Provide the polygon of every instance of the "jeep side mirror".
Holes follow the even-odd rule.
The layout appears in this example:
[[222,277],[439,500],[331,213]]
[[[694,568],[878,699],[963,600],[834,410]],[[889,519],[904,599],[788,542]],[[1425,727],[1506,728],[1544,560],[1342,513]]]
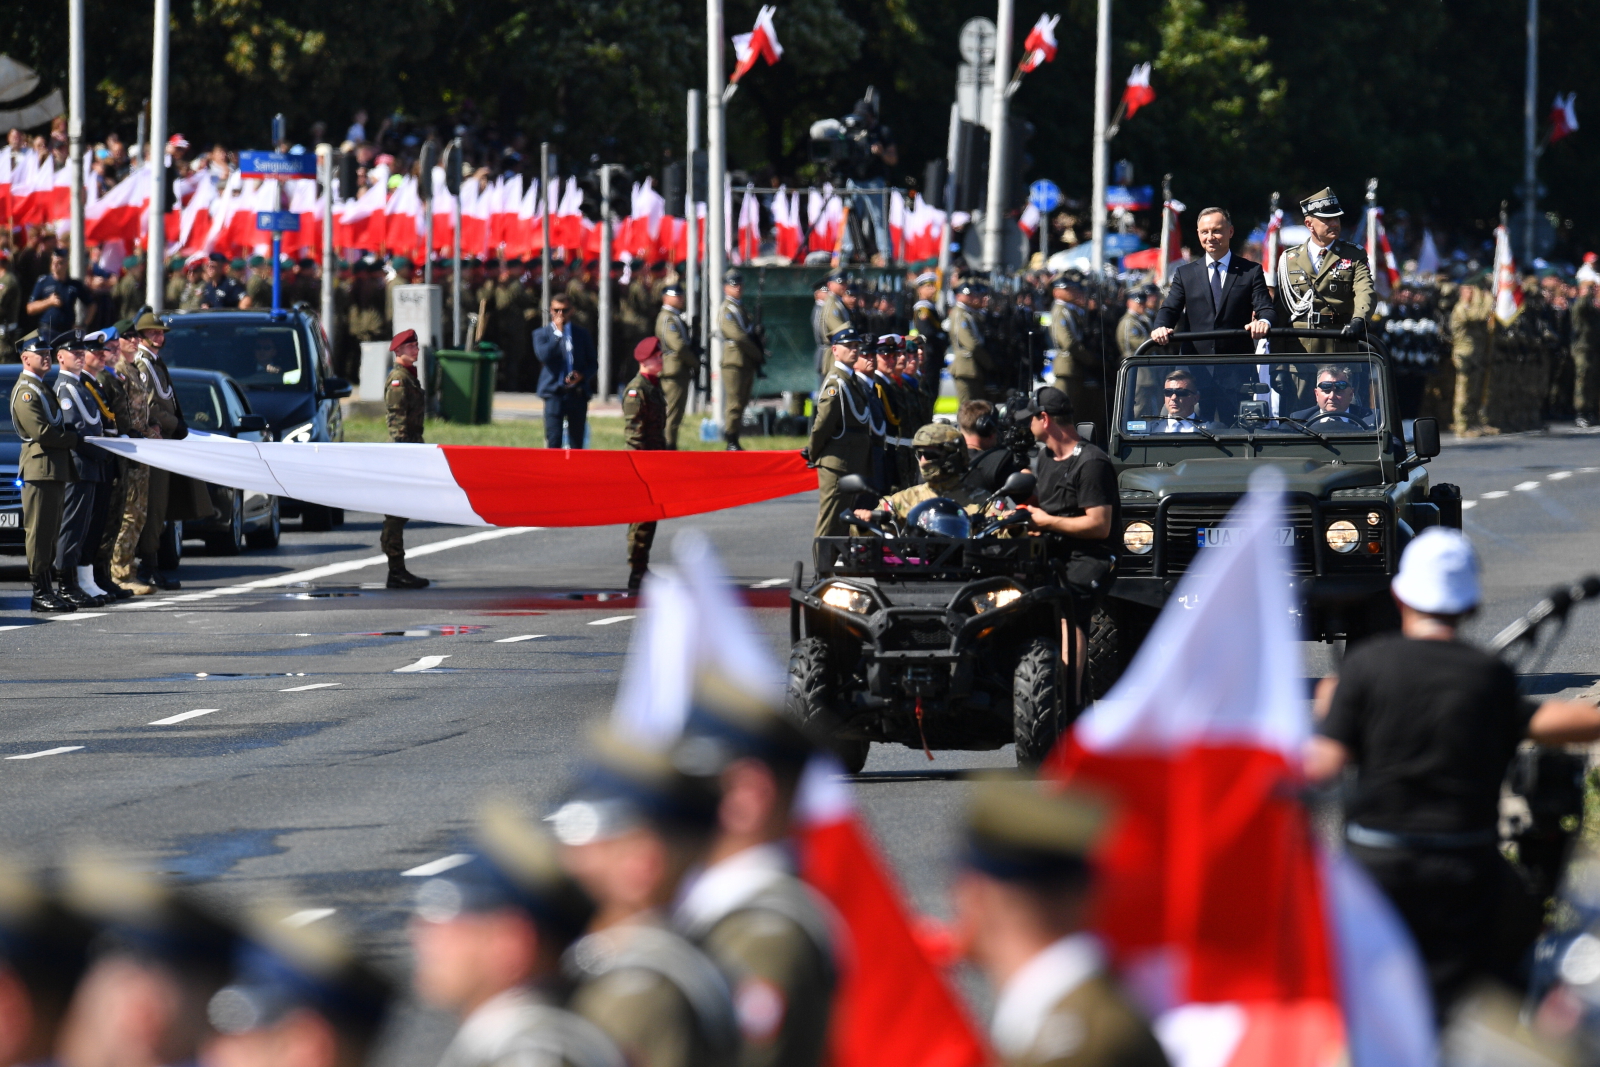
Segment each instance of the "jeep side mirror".
[[999,491],[997,495],[1019,500],[1025,500],[1033,496],[1036,490],[1037,479],[1033,473],[1026,471],[1017,471],[1010,475]]
[[1077,423],[1075,427],[1077,433],[1080,438],[1092,444],[1099,445],[1100,443],[1097,437],[1097,424],[1091,421]]
[[850,474],[840,478],[837,484],[840,491],[844,493],[862,494],[874,492],[860,475]]
[[1414,419],[1412,431],[1412,442],[1415,455],[1421,459],[1432,459],[1439,455],[1441,450],[1439,427],[1437,419],[1430,417]]
[[323,385],[326,395],[331,398],[342,399],[350,396],[352,392],[352,386],[346,379],[330,376],[323,379]]
[[266,430],[268,425],[266,418],[259,414],[245,414],[240,417],[235,428],[239,432],[258,432]]

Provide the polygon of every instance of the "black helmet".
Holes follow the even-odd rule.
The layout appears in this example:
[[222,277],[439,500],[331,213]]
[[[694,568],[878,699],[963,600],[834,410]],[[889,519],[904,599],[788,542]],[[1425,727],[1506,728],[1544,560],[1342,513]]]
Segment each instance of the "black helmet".
[[955,501],[946,497],[936,497],[916,505],[907,516],[907,526],[912,532],[965,540],[971,536],[971,522],[969,517]]

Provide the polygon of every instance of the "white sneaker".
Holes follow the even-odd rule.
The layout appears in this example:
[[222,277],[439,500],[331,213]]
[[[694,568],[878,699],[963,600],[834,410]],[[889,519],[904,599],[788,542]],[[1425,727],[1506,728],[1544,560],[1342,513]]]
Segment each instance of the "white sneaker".
[[109,595],[95,583],[93,573],[93,565],[76,567],[76,573],[79,587],[92,596],[109,597]]

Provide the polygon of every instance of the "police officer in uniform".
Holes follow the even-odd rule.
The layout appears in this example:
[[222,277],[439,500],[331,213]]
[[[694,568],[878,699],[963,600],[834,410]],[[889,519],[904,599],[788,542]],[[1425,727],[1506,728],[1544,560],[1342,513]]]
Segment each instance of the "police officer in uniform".
[[19,476],[23,479],[22,506],[27,561],[33,588],[31,611],[53,613],[74,612],[76,605],[53,589],[52,572],[63,513],[66,485],[76,479],[71,453],[80,445],[79,435],[65,425],[56,396],[42,381],[51,364],[51,346],[45,338],[35,335],[22,343],[23,368],[9,398],[12,423],[23,443],[19,463]]
[[655,325],[655,336],[659,343],[663,358],[662,385],[667,407],[665,434],[668,448],[676,450],[679,429],[692,391],[699,365],[699,354],[688,327],[683,318],[684,296],[682,287],[675,284],[664,287],[661,306]]
[[841,528],[838,515],[852,501],[838,487],[839,478],[850,473],[870,478],[873,442],[870,385],[866,377],[873,363],[864,353],[864,340],[854,329],[846,327],[829,337],[834,364],[822,383],[808,445],[803,454],[809,463],[817,468],[819,483],[819,510],[815,537],[834,536]]
[[980,324],[982,289],[977,283],[965,282],[957,288],[955,305],[951,307],[948,319],[949,350],[951,355],[951,372],[958,403],[985,398],[994,368],[993,361],[985,345],[985,339]]
[[986,973],[997,995],[989,1037],[1001,1064],[1013,1067],[1168,1067],[1166,1056],[1148,1024],[1108,975],[1102,948],[1085,928],[1093,873],[1089,858],[1105,820],[1103,810],[1084,796],[1031,781],[991,779],[974,784],[964,820],[965,854],[952,893],[958,936],[973,963]]
[[716,834],[704,870],[683,889],[673,917],[677,928],[720,966],[732,985],[743,1038],[739,1067],[814,1067],[823,1057],[837,975],[834,946],[825,904],[795,875],[790,836],[793,803],[803,771],[816,746],[781,712],[720,675],[707,674],[698,679],[684,731],[684,749],[707,756],[717,768],[722,793]]
[[737,270],[729,270],[724,277],[724,298],[719,313],[719,325],[724,341],[721,368],[725,403],[724,434],[728,451],[742,451],[739,439],[743,417],[765,357],[761,342],[747,323],[741,303],[742,291],[742,275]]
[[[62,523],[56,550],[55,577],[61,595],[79,609],[103,606],[109,598],[94,583],[91,566],[105,521],[105,474],[110,454],[83,443],[71,454],[76,477],[65,488]],[[64,426],[82,438],[101,437],[106,434],[105,415],[92,386],[84,384],[86,343],[76,329],[57,340],[57,358],[60,369],[54,387]]]
[[[415,366],[420,352],[416,331],[408,329],[392,337],[390,348],[394,361],[384,389],[387,426],[391,441],[399,443],[423,443],[425,397]],[[408,519],[398,516],[385,516],[379,544],[388,560],[389,570],[386,586],[391,589],[418,589],[428,587],[429,580],[412,574],[406,569],[403,531]]]
[[[568,1007],[607,1033],[634,1067],[733,1067],[738,1050],[739,1031],[727,980],[713,962],[665,924],[665,910],[678,897],[687,872],[705,863],[716,829],[721,795],[714,768],[697,753],[641,749],[612,734],[601,734],[575,789],[550,819],[566,867],[595,900],[598,908],[589,934],[572,946],[565,957],[568,975],[577,985]],[[618,870],[639,871],[638,878],[617,878]]]
[[[631,450],[667,450],[665,433],[666,399],[660,382],[663,364],[659,341],[653,336],[640,341],[635,347],[633,355],[638,364],[638,372],[623,390],[622,408],[625,421],[625,445]],[[628,592],[637,593],[648,570],[649,557],[657,527],[656,521],[631,523],[627,535],[628,559],[630,567]]]
[[[1364,250],[1340,239],[1344,211],[1331,189],[1325,188],[1301,201],[1301,209],[1311,236],[1305,244],[1293,246],[1282,253],[1276,268],[1275,285],[1281,320],[1298,329],[1341,330],[1351,337],[1356,336],[1353,321],[1365,322],[1374,309],[1375,289]],[[1324,353],[1340,350],[1340,344],[1333,339],[1316,338],[1298,342],[1307,353]]]
[[594,913],[594,902],[559,865],[554,842],[506,805],[487,808],[480,821],[476,846],[465,861],[419,887],[410,935],[415,960],[414,985],[420,1000],[458,1016],[460,1025],[440,1063],[444,1067],[624,1067],[621,1052],[596,1026],[560,1006],[563,991],[559,956],[583,934]]

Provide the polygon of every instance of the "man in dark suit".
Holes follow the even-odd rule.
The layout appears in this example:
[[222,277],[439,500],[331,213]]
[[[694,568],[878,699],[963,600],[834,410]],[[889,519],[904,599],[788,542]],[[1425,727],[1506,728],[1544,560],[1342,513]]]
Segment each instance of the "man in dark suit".
[[598,367],[596,348],[588,332],[571,321],[569,306],[565,296],[552,296],[550,307],[550,323],[533,332],[534,352],[541,366],[537,392],[544,402],[544,416],[547,448],[561,448],[564,425],[570,448],[584,448],[587,404],[595,389]]
[[1373,429],[1376,423],[1374,411],[1356,402],[1356,375],[1352,366],[1341,364],[1331,364],[1318,366],[1315,389],[1316,405],[1292,413],[1291,418],[1304,422],[1317,422],[1319,432],[1356,432]]
[[1226,208],[1206,207],[1197,218],[1198,237],[1205,254],[1204,258],[1178,266],[1162,306],[1158,309],[1151,338],[1158,345],[1167,345],[1174,331],[1183,332],[1248,329],[1249,339],[1183,342],[1181,350],[1184,354],[1246,353],[1253,351],[1253,342],[1265,336],[1273,321],[1273,302],[1260,265],[1232,254],[1229,247],[1235,231]]

